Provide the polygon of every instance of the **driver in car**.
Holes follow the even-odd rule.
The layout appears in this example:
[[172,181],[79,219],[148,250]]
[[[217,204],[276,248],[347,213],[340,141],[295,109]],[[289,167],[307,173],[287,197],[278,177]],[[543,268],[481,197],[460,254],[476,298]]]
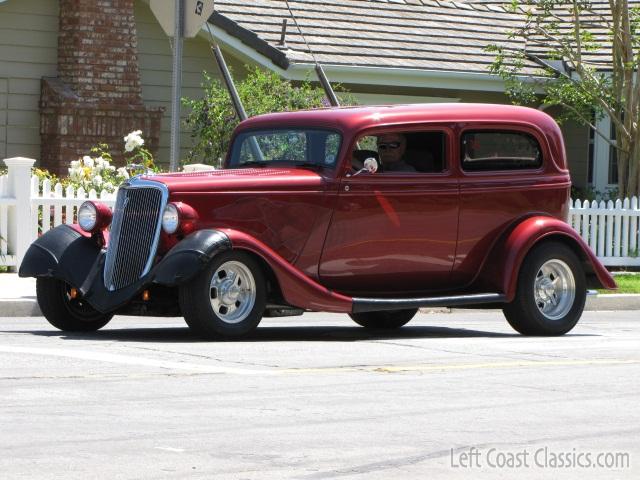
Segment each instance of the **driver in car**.
[[377,137],[377,144],[378,152],[385,172],[416,172],[415,168],[402,159],[406,151],[407,141],[405,135],[398,133],[385,133]]

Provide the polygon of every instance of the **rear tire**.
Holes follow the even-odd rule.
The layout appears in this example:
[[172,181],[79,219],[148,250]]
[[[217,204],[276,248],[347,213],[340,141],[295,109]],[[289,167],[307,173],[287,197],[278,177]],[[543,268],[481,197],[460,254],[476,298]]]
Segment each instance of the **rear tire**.
[[532,250],[524,260],[518,278],[517,292],[514,301],[504,307],[503,312],[508,322],[515,330],[524,335],[551,336],[562,335],[570,331],[578,322],[582,314],[586,300],[586,283],[584,270],[576,254],[565,244],[557,242],[545,242]]
[[396,329],[401,327],[408,323],[415,315],[419,309],[409,309],[407,310],[381,311],[374,312],[352,313],[348,315],[358,324],[369,329]]
[[81,332],[89,332],[98,330],[106,325],[112,318],[114,314],[105,314],[98,311],[80,297],[72,298],[70,286],[61,280],[50,278],[41,277],[36,279],[36,293],[39,306],[43,314],[49,323],[62,331]]
[[188,282],[180,287],[179,294],[180,306],[186,322],[194,333],[204,338],[213,339],[222,337],[231,338],[243,336],[254,330],[262,319],[266,303],[266,281],[260,265],[248,253],[239,251],[229,251],[216,256],[208,267]]

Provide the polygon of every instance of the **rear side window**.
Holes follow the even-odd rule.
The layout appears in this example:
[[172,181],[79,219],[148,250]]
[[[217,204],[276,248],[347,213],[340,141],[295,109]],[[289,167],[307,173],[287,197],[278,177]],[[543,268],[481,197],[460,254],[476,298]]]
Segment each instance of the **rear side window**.
[[463,133],[461,149],[462,155],[462,168],[466,171],[490,171],[536,169],[542,165],[542,156],[540,147],[536,139],[527,133],[506,131],[469,131]]

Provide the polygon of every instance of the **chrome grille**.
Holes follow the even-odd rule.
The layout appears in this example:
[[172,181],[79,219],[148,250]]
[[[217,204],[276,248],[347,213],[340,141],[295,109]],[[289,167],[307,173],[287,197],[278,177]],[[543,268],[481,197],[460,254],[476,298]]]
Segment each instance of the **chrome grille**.
[[104,272],[104,281],[106,288],[112,291],[124,288],[134,283],[143,276],[147,274],[153,263],[157,250],[161,226],[161,216],[167,200],[166,187],[160,183],[134,179],[128,184],[124,185],[119,189],[113,214],[109,243],[106,256]]

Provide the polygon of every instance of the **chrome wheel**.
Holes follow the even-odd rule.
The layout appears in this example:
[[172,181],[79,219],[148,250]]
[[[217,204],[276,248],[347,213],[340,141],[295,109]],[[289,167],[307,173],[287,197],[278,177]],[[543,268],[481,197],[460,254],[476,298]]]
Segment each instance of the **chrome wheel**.
[[257,293],[255,280],[249,268],[241,262],[235,261],[228,261],[218,267],[211,278],[210,289],[210,300],[214,313],[224,322],[230,324],[237,324],[246,319],[254,307]]
[[571,309],[574,303],[576,295],[576,289],[574,276],[570,267],[564,261],[557,259],[551,259],[544,263],[540,268],[535,278],[534,289],[535,304],[544,317],[550,320],[558,320],[564,318]]

